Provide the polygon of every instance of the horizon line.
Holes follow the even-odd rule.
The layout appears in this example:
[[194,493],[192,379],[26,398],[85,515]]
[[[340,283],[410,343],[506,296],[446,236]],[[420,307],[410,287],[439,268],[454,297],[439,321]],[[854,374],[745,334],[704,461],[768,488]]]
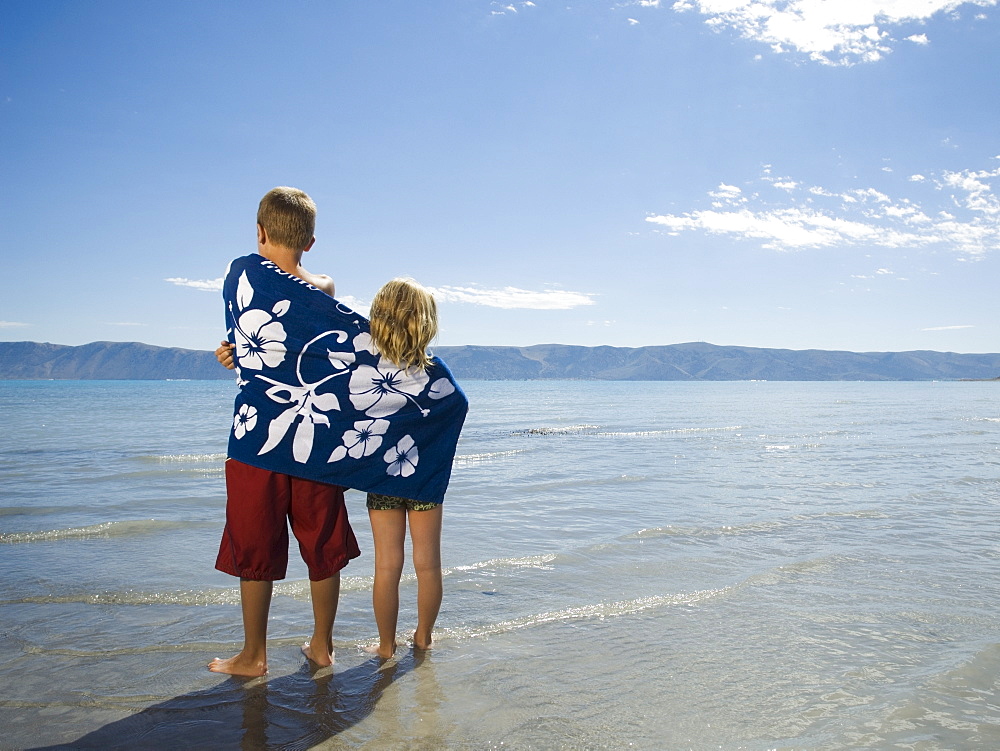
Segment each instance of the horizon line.
[[[565,347],[581,349],[598,349],[605,348],[625,350],[702,345],[719,348],[763,350],[799,352],[837,352],[859,354],[899,354],[919,352],[931,352],[939,354],[974,355],[1000,355],[1000,351],[996,352],[960,352],[952,350],[919,349],[891,350],[866,349],[862,350],[842,349],[833,349],[818,347],[793,348],[789,347],[769,347],[734,344],[718,344],[701,340],[693,340],[666,344],[654,344],[635,346],[611,345],[589,345],[567,344],[554,342],[525,345],[481,344],[459,344],[437,345],[428,349],[473,347],[499,349],[528,349],[542,347]],[[128,344],[165,349],[175,349],[196,352],[213,352],[215,350],[155,344],[133,340],[97,340],[77,345],[62,344],[29,340],[0,340],[0,346],[7,344],[35,344],[70,348],[85,347],[97,344]]]

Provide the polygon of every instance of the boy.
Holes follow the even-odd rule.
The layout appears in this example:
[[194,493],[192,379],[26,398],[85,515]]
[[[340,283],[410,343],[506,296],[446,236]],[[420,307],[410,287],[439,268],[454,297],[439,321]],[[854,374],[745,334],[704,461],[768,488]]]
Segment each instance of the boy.
[[[330,666],[334,660],[332,634],[339,598],[341,568],[361,553],[347,516],[342,487],[265,470],[230,459],[226,463],[227,499],[227,520],[215,568],[239,577],[245,642],[240,653],[228,659],[215,659],[207,666],[212,672],[259,677],[267,673],[266,645],[267,625],[273,582],[285,577],[288,551],[287,518],[309,571],[315,631],[302,648],[303,655],[319,666]],[[305,281],[332,297],[335,291],[333,279],[325,275],[312,274],[301,266],[302,255],[313,246],[316,206],[309,196],[298,189],[279,187],[268,192],[260,202],[257,219],[258,253],[283,271]],[[232,348],[228,342],[219,351]]]

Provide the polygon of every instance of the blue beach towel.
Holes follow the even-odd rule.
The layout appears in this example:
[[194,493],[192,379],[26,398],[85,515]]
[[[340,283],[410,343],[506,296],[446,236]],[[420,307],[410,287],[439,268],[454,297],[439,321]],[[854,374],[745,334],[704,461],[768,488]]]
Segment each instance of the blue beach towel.
[[444,363],[435,357],[427,370],[400,368],[381,356],[371,338],[367,319],[303,280],[280,270],[276,265],[256,253],[232,261],[223,287],[229,341],[233,343],[239,386],[228,453],[231,458],[256,467],[346,487],[427,502],[443,502],[459,437],[469,402]]

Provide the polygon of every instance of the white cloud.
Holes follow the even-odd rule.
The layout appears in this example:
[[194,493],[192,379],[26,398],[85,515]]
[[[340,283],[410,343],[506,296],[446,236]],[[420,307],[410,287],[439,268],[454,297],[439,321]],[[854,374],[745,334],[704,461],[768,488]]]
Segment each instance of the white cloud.
[[507,309],[565,310],[595,303],[592,294],[553,289],[538,291],[532,291],[509,287],[498,289],[484,289],[476,287],[427,287],[439,302],[467,303]]
[[632,18],[628,18],[626,19],[630,26],[631,25],[638,25],[640,22],[636,19]]
[[365,301],[350,295],[338,295],[336,299],[353,310],[367,317],[370,311],[370,302]]
[[491,4],[492,7],[491,14],[495,16],[501,16],[509,13],[516,14],[518,13],[518,4],[521,8],[536,7],[535,3],[529,0],[525,2],[521,2],[516,5],[512,3],[498,2],[494,0]]
[[710,195],[719,198],[734,198],[740,195],[742,192],[740,187],[728,185],[721,182],[716,191],[708,193]]
[[12,328],[29,326],[31,324],[21,322],[7,321],[0,321],[0,328]]
[[938,331],[953,330],[973,328],[975,327],[972,325],[953,325],[949,326],[942,326],[930,327],[921,329],[921,331]]
[[181,286],[189,287],[205,291],[216,292],[220,292],[223,287],[224,277],[211,280],[195,280],[184,278],[166,278],[165,281]]
[[[935,197],[942,205],[925,207],[910,197],[894,198],[875,188],[862,188],[838,192],[819,186],[808,187],[804,195],[790,192],[778,204],[765,202],[757,192],[739,201],[719,202],[720,195],[738,195],[723,182],[717,190],[708,192],[712,209],[698,209],[680,214],[649,215],[645,221],[665,228],[670,235],[691,231],[761,240],[764,248],[788,251],[809,248],[852,246],[888,248],[942,246],[972,259],[1000,250],[1000,197],[993,190],[992,182],[1000,176],[999,169],[947,171],[931,178],[939,190]],[[778,183],[766,173],[759,181],[781,187],[800,184],[785,177]]]
[[917,243],[920,239],[911,233],[881,230],[872,224],[833,216],[808,207],[793,207],[756,212],[746,209],[726,212],[714,211],[697,211],[681,216],[648,216],[647,221],[665,226],[674,231],[701,229],[711,234],[732,234],[765,240],[763,248],[789,250],[810,247],[828,247],[846,244],[869,244],[896,247]]
[[[499,289],[485,289],[477,287],[462,287],[445,286],[428,288],[439,302],[450,302],[467,303],[507,309],[530,309],[547,310],[570,309],[595,303],[591,294],[554,289],[538,291],[531,291],[510,287]],[[169,278],[164,281],[179,285],[205,291],[220,292],[225,279],[203,280],[195,280],[184,278]],[[365,316],[369,314],[370,302],[348,295],[338,295],[337,299],[349,307]]]
[[742,195],[742,190],[738,187],[720,183],[717,189],[708,193],[708,195],[716,200],[711,203],[714,208],[734,207],[743,204],[747,203],[747,198]]
[[[953,12],[964,6],[995,6],[998,0],[676,0],[671,7],[676,12],[696,11],[708,17],[705,23],[716,29],[731,28],[746,38],[769,45],[774,52],[779,53],[795,50],[822,64],[833,65],[851,65],[879,60],[891,51],[895,40],[887,29],[904,24],[923,22],[940,13]],[[905,38],[920,45],[930,41],[925,34],[915,34]]]

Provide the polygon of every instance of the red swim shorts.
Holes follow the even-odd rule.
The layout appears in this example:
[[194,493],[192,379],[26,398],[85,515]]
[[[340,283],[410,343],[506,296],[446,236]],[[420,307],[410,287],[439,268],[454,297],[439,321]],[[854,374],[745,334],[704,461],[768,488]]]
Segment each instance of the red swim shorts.
[[301,555],[308,568],[310,580],[319,581],[330,577],[361,554],[348,518],[342,487],[303,479],[254,467],[229,459],[225,463],[227,491],[226,523],[216,563],[217,570],[246,579],[275,581],[285,578],[288,558],[288,521],[298,542]]

